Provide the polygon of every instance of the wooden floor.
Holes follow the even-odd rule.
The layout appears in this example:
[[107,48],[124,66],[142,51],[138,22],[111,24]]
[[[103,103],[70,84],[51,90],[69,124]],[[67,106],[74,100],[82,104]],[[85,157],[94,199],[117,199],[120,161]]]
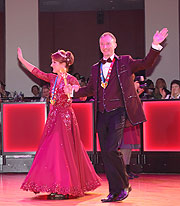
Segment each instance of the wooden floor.
[[14,174],[0,174],[0,206],[37,206],[41,205],[44,206],[49,205],[53,206],[58,205],[58,206],[63,205],[85,205],[89,206],[100,205],[102,206],[103,204],[106,206],[118,204],[125,206],[180,206],[180,174],[141,174],[139,178],[130,181],[132,186],[132,190],[128,198],[121,202],[111,203],[101,203],[101,198],[107,197],[108,191],[108,186],[107,181],[104,175],[99,175],[102,179],[102,186],[96,189],[95,191],[87,193],[85,196],[80,198],[67,200],[46,200],[46,194],[39,195],[35,195],[31,192],[26,192],[19,189],[22,182],[26,175],[27,174]]

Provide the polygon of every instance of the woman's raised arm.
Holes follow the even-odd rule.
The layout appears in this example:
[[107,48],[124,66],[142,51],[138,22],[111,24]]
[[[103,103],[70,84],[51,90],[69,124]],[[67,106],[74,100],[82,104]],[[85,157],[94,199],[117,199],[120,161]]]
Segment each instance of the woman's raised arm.
[[33,65],[23,58],[22,52],[21,48],[18,47],[17,52],[19,61],[26,67],[26,69],[30,71],[31,73],[32,71],[35,66]]

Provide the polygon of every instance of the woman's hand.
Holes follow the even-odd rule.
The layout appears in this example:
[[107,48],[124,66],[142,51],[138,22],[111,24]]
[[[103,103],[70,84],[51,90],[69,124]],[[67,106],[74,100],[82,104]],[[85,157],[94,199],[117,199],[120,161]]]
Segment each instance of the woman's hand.
[[66,95],[68,94],[72,94],[73,90],[76,92],[79,90],[79,86],[77,85],[72,85],[68,84],[64,86],[64,91]]
[[17,51],[18,59],[21,61],[23,58],[22,52],[21,48],[18,47]]
[[72,89],[76,92],[78,91],[80,87],[78,86],[80,85],[72,85]]
[[165,99],[166,95],[166,93],[164,89],[163,88],[159,88],[159,91],[162,97],[161,99]]
[[21,48],[18,47],[17,52],[18,58],[21,63],[31,72],[33,71],[31,70],[33,70],[35,66],[33,65],[23,58],[22,52]]

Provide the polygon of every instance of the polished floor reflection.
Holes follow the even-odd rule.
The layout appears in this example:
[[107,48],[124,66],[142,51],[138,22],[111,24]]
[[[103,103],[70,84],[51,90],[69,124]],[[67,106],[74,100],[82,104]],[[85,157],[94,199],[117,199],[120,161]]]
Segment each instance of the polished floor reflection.
[[98,188],[94,191],[88,193],[83,197],[75,199],[63,200],[47,200],[47,194],[35,195],[31,192],[26,192],[19,189],[22,182],[26,175],[27,174],[14,174],[0,174],[0,206],[38,206],[40,205],[44,206],[49,205],[53,206],[68,205],[88,205],[86,206],[103,205],[107,206],[111,205],[120,204],[127,206],[178,206],[180,199],[180,174],[141,174],[139,178],[131,180],[132,190],[128,198],[121,202],[109,203],[101,203],[101,198],[107,197],[108,191],[108,186],[107,181],[105,175],[99,175],[102,179],[102,186]]

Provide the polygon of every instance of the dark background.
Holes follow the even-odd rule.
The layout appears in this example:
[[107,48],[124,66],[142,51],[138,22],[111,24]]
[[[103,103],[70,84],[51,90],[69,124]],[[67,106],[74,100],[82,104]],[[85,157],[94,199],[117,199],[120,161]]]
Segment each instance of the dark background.
[[[145,54],[145,38],[144,15],[144,0],[136,0],[132,1],[126,0],[101,0],[95,1],[85,0],[52,0],[54,1],[46,0],[39,0],[39,58],[40,69],[46,72],[51,72],[50,65],[51,61],[50,54],[59,49],[69,50],[72,51],[75,57],[75,63],[70,69],[70,73],[78,72],[82,75],[88,78],[90,74],[90,66],[96,62],[102,57],[99,49],[98,40],[100,36],[103,32],[110,31],[116,36],[118,45],[116,52],[118,54],[130,54],[134,58],[143,58]],[[4,0],[0,0],[0,80],[5,81],[5,17]]]

